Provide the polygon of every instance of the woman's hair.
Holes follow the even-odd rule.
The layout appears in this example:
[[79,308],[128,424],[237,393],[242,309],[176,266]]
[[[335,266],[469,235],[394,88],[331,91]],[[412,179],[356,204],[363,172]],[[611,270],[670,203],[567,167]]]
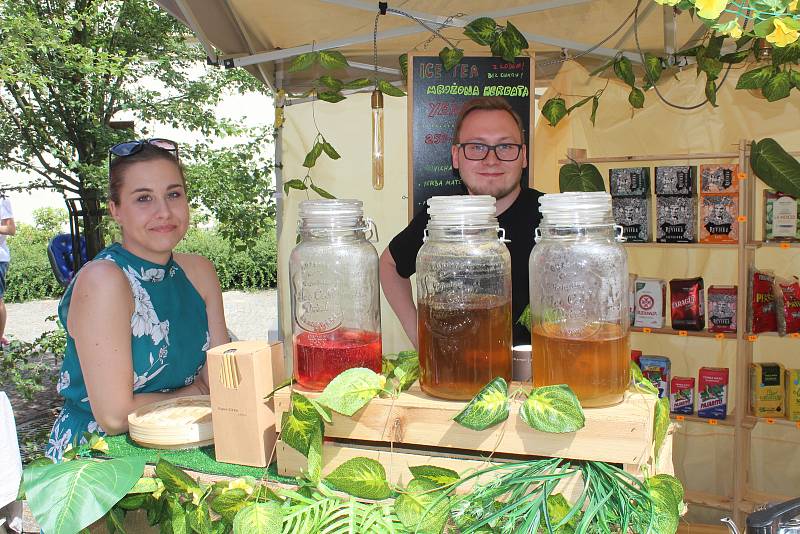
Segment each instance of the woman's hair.
[[175,154],[169,151],[152,145],[148,143],[144,143],[139,151],[129,156],[113,156],[109,166],[108,199],[118,205],[120,201],[120,191],[123,182],[126,169],[138,163],[162,159],[174,163],[178,169],[184,186],[186,186],[186,181],[183,167],[177,159]]

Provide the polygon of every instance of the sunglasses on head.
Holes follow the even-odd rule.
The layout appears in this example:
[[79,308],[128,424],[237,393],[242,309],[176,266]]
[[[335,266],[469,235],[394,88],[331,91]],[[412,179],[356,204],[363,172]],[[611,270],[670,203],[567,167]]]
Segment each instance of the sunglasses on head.
[[169,152],[178,160],[178,147],[177,143],[171,140],[160,138],[151,138],[153,139],[138,140],[123,142],[112,146],[109,150],[109,154],[119,157],[125,157],[133,155],[141,151],[146,144],[156,147]]

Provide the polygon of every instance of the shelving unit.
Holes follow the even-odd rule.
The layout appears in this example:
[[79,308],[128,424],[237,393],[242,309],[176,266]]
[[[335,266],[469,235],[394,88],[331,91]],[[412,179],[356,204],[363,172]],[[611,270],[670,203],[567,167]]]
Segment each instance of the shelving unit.
[[[570,159],[582,163],[609,164],[627,164],[661,162],[678,162],[689,165],[711,161],[737,161],[740,170],[739,203],[739,244],[674,243],[629,243],[624,246],[632,251],[644,248],[680,250],[685,249],[703,249],[728,254],[735,251],[738,259],[736,268],[737,302],[737,321],[738,329],[736,334],[717,334],[706,331],[677,331],[670,328],[652,329],[632,328],[632,332],[693,338],[715,338],[723,342],[734,340],[736,344],[736,359],[728,367],[735,369],[734,382],[730,383],[729,398],[734,398],[736,407],[725,420],[711,420],[693,415],[671,415],[673,420],[682,424],[709,424],[733,428],[733,495],[716,495],[687,489],[685,499],[687,503],[731,512],[739,527],[744,527],[744,517],[759,504],[788,500],[791,496],[763,493],[750,488],[751,432],[758,425],[773,425],[800,429],[800,423],[783,419],[762,419],[749,415],[749,367],[753,360],[754,346],[761,336],[772,338],[777,337],[777,333],[763,333],[753,337],[746,332],[747,318],[749,273],[755,268],[755,258],[757,250],[771,248],[786,249],[789,254],[797,254],[800,243],[765,243],[757,239],[755,232],[759,223],[756,219],[756,178],[749,165],[750,145],[749,140],[741,140],[736,152],[688,154],[672,154],[587,158],[585,150],[568,150],[568,160],[561,160],[559,164],[569,163]],[[792,335],[781,338],[794,349],[800,341],[800,335]],[[800,156],[800,152],[789,152],[795,157]]]

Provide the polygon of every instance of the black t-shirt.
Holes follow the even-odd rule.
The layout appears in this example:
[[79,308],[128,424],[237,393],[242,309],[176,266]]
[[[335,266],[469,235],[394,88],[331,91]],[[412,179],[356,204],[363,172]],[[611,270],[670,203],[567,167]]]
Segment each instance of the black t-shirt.
[[[529,301],[529,287],[528,264],[530,254],[534,245],[535,230],[539,225],[541,218],[538,201],[542,193],[533,189],[523,188],[514,203],[498,217],[499,226],[505,230],[506,245],[511,255],[513,340],[514,345],[531,343],[530,331],[516,323]],[[416,256],[423,244],[423,234],[429,220],[427,209],[421,209],[405,229],[395,236],[389,244],[389,249],[397,267],[398,274],[404,278],[408,278],[416,272]]]

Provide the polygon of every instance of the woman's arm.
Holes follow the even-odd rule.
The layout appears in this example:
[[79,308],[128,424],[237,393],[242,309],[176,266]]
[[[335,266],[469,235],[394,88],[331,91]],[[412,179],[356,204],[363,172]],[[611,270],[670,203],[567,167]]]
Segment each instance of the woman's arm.
[[202,393],[201,388],[194,384],[166,393],[133,393],[133,366],[131,350],[131,317],[133,310],[133,297],[126,277],[114,263],[105,261],[96,261],[88,264],[81,269],[72,292],[67,323],[67,329],[74,340],[93,415],[105,432],[112,435],[126,432],[128,428],[127,415],[139,407],[157,401],[177,397]]
[[0,220],[0,234],[12,236],[16,234],[16,227],[15,222],[13,218],[7,218]]
[[[182,267],[190,281],[194,286],[205,302],[207,314],[211,348],[230,342],[230,338],[226,326],[221,288],[214,265],[207,259],[201,256],[190,254],[175,254],[175,261]],[[209,389],[208,384],[208,375],[207,366],[204,365],[196,381],[206,395]]]

